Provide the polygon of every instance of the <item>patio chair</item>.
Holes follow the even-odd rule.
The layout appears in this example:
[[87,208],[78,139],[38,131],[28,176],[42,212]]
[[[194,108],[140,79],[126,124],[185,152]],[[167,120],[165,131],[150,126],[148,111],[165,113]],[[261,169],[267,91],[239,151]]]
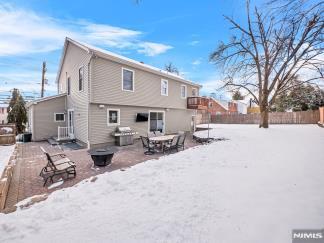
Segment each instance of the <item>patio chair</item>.
[[179,136],[179,140],[177,145],[179,150],[179,148],[183,148],[181,149],[184,150],[184,145],[186,137],[186,133],[183,133],[183,134]]
[[140,138],[142,142],[143,148],[148,150],[143,153],[146,155],[151,155],[155,153],[155,146],[154,144],[150,142],[149,138],[147,137],[140,136]]
[[173,150],[176,150],[178,153],[178,144],[180,136],[179,135],[175,135],[177,136],[174,136],[171,142],[172,143],[166,144],[164,145],[163,150],[164,153],[167,152],[170,154]]
[[[45,151],[43,147],[41,147],[41,149],[44,153],[46,155],[47,161],[47,165],[41,170],[40,175],[44,179],[44,183],[43,186],[45,186],[49,179],[53,184],[53,178],[58,175],[62,175],[66,174],[66,179],[73,178],[77,177],[76,176],[76,167],[75,163],[68,159],[65,154],[61,153],[51,155]],[[60,158],[58,160],[54,160],[55,156]]]

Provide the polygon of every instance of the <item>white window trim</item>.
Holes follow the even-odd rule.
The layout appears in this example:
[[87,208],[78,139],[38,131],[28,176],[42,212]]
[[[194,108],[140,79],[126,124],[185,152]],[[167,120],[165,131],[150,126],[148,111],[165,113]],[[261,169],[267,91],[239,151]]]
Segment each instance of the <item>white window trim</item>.
[[161,132],[165,133],[166,132],[165,128],[166,128],[165,118],[165,114],[166,114],[164,110],[149,110],[148,112],[149,116],[148,117],[148,126],[147,130],[149,134],[150,130],[150,113],[153,112],[163,113],[163,131]]
[[[84,66],[83,65],[79,67],[78,72],[78,91],[80,92],[84,91]],[[82,80],[82,89],[80,90],[79,82],[80,74],[80,70],[82,67],[82,77],[83,75]]]
[[[57,112],[59,113],[54,113],[54,122],[65,122],[65,113],[61,112]],[[56,119],[56,115],[59,114],[63,114],[64,119],[59,121],[57,120]]]
[[[185,85],[181,85],[180,90],[180,95],[182,99],[186,99],[187,97],[187,86]],[[185,97],[182,96],[182,87],[185,87]]]
[[[120,124],[120,109],[108,108],[107,111],[107,126],[119,126]],[[109,120],[109,111],[117,111],[118,113],[118,117],[117,115],[118,122],[116,123],[110,123]]]
[[[161,95],[164,96],[168,96],[168,80],[164,79],[161,79]],[[163,92],[163,82],[166,82],[166,94],[163,94],[162,90]]]
[[[192,88],[192,93],[193,93],[194,89],[195,91],[195,97],[198,96],[198,92],[197,88]],[[194,94],[192,94],[192,95],[193,95]]]
[[[122,74],[121,77],[122,77],[121,80],[122,89],[123,91],[134,92],[135,90],[135,71],[127,68],[122,67],[121,74]],[[133,90],[130,90],[124,89],[123,82],[123,71],[125,70],[129,71],[133,73],[132,78],[133,76]]]

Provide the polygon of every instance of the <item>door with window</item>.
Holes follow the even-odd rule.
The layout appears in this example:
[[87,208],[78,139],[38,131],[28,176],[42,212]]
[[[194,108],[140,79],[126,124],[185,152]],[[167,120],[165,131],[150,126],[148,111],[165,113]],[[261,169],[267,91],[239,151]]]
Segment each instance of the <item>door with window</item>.
[[159,131],[163,133],[164,133],[164,115],[165,115],[164,112],[155,111],[151,111],[150,113],[149,111],[149,130],[150,132]]
[[68,110],[68,133],[70,138],[74,138],[74,110]]

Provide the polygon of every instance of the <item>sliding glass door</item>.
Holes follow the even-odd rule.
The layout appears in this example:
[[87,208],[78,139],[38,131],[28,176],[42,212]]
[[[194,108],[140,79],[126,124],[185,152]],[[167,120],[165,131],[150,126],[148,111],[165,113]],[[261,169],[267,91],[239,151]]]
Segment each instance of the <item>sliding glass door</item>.
[[164,112],[157,112],[153,111],[149,113],[149,131],[151,132],[155,131],[159,131],[163,133],[164,133]]

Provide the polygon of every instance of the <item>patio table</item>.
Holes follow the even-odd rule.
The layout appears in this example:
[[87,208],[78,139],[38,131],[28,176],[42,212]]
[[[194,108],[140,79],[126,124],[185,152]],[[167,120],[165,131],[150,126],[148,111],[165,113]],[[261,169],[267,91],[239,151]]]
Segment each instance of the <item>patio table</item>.
[[156,144],[161,144],[162,152],[164,152],[164,143],[172,141],[172,139],[177,135],[175,134],[171,135],[167,135],[152,137],[149,138],[149,140]]

